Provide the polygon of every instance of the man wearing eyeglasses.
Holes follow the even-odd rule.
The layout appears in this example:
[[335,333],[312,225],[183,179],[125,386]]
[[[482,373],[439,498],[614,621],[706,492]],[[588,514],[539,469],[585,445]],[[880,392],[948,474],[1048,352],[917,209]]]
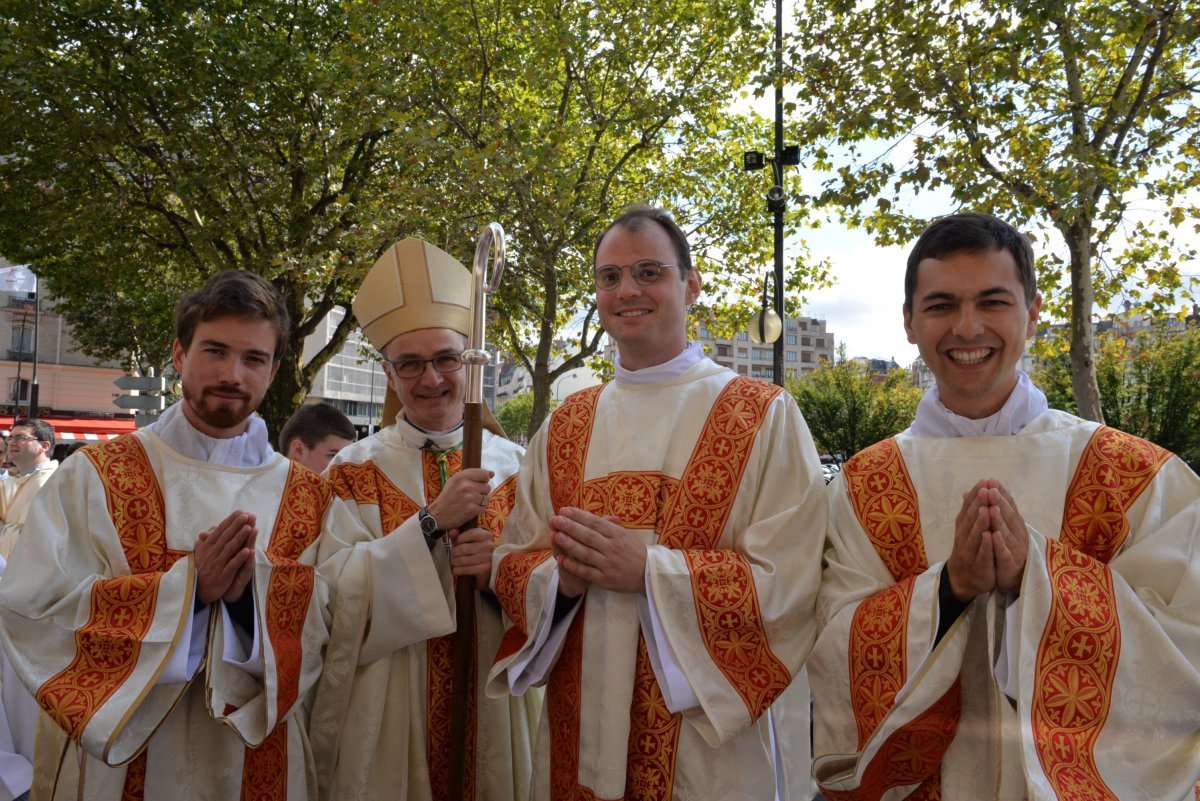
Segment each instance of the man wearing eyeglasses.
[[[176,309],[173,360],[182,381],[183,397],[145,429],[88,447],[64,463],[36,499],[0,589],[6,653],[46,714],[38,732],[33,796],[48,799],[85,798],[91,801],[268,798],[278,801],[302,801],[315,796],[312,759],[304,726],[304,700],[317,679],[327,631],[322,608],[327,594],[316,573],[317,538],[334,517],[340,530],[356,524],[324,479],[272,450],[264,421],[254,415],[281,363],[290,323],[283,297],[267,280],[246,271],[221,271],[181,300]],[[12,450],[34,447],[17,441]]]
[[546,701],[535,760],[532,798],[677,798],[745,799],[808,798],[807,691],[786,692],[811,648],[826,515],[820,463],[809,432],[792,398],[774,385],[738,376],[709,360],[687,336],[687,307],[699,297],[702,282],[683,232],[664,210],[635,206],[613,222],[596,243],[594,269],[600,320],[619,350],[614,382],[571,395],[535,434],[518,477],[517,501],[496,552],[493,584],[511,622],[491,673],[489,691],[518,693],[545,683]]
[[5,488],[9,495],[3,530],[0,534],[0,557],[8,560],[23,528],[32,501],[58,467],[58,462],[48,457],[54,446],[55,433],[52,426],[44,420],[28,418],[17,422],[11,428],[8,438],[8,458],[16,466],[18,473],[12,482],[11,488]]
[[[482,468],[462,469],[465,376],[462,359],[469,322],[471,274],[448,253],[411,237],[390,248],[366,276],[352,307],[364,334],[380,352],[389,388],[383,430],[338,452],[327,471],[335,489],[364,523],[364,530],[332,536],[322,549],[322,570],[333,586],[331,638],[310,724],[323,799],[365,801],[401,798],[416,801],[445,798],[449,776],[449,722],[453,632],[456,628],[453,581],[469,581],[486,590],[495,538],[511,508],[521,451],[488,416],[482,442]],[[526,798],[538,704],[536,697],[487,699],[481,688],[503,632],[499,608],[477,595],[475,688],[464,786],[469,798],[503,801]],[[477,516],[480,526],[462,531],[463,525]]]

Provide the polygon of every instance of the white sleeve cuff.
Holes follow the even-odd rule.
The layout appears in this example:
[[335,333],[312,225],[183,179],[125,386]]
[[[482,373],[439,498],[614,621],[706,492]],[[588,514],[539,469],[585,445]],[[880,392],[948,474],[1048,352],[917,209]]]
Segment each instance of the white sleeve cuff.
[[994,668],[994,674],[998,685],[1002,692],[1015,702],[1018,696],[1016,655],[1018,650],[1017,638],[1021,603],[1021,599],[1018,595],[1014,601],[1011,595],[1003,596],[1003,603],[1008,602],[1004,611],[1004,631],[1001,640],[1001,646]]
[[[252,633],[248,634],[234,623],[224,603],[221,604],[224,648],[221,660],[232,666],[240,669],[257,678],[261,678],[263,674],[263,667],[260,660],[260,640],[258,626],[254,624]],[[255,602],[253,619],[257,621],[257,603]]]
[[[207,631],[211,606],[205,605],[187,617],[179,642],[171,653],[166,667],[160,675],[156,684],[173,684],[187,682],[193,677],[203,658],[206,649]],[[195,600],[194,596],[187,600],[188,605],[194,607]]]
[[559,582],[558,570],[556,566],[553,571],[543,607],[539,614],[537,624],[532,634],[533,644],[524,654],[515,659],[507,668],[510,692],[514,696],[522,696],[529,687],[537,685],[543,681],[557,660],[561,647],[572,621],[582,605],[582,599],[578,600],[570,611],[556,624],[553,620]]
[[681,712],[700,706],[699,698],[693,690],[666,635],[666,631],[654,601],[650,578],[649,560],[647,563],[645,582],[645,592],[638,595],[638,613],[650,660],[667,708],[672,713]]

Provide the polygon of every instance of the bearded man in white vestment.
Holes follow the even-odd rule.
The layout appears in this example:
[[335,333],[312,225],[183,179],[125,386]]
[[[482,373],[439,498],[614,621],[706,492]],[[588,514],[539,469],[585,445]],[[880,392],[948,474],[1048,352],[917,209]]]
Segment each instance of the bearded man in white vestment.
[[1047,407],[1046,397],[1017,369],[1026,339],[1034,333],[1040,305],[1030,242],[1008,224],[987,215],[959,214],[937,221],[922,235],[909,256],[903,313],[906,330],[936,378],[909,429],[852,457],[830,487],[830,545],[820,602],[823,630],[809,663],[815,702],[815,774],[827,799],[1080,799],[1193,799],[1200,770],[1200,595],[1200,479],[1179,459],[1149,442]]
[[254,414],[279,366],[289,327],[289,316],[279,293],[267,281],[243,271],[225,271],[182,300],[177,308],[173,359],[183,384],[183,400],[167,409],[154,425],[114,440],[90,446],[63,465],[35,500],[0,589],[6,652],[22,680],[46,712],[36,747],[34,799],[305,799],[316,793],[300,702],[317,679],[326,631],[321,610],[324,596],[315,572],[318,533],[341,509],[342,525],[354,525],[323,478],[271,451],[265,423]]
[[489,691],[520,693],[544,683],[546,698],[535,760],[533,798],[740,799],[808,798],[808,692],[795,678],[815,638],[814,611],[825,522],[824,483],[812,438],[792,398],[774,385],[737,376],[706,358],[686,334],[687,306],[697,299],[702,285],[685,236],[666,211],[636,206],[619,217],[599,238],[593,260],[600,320],[619,348],[615,382],[571,395],[534,436],[518,476],[517,502],[495,555],[494,588],[512,622],[496,659]]
[[[482,801],[510,801],[527,798],[533,735],[539,709],[539,697],[487,699],[481,688],[504,630],[500,610],[487,587],[495,539],[512,507],[521,449],[506,439],[489,414],[483,435],[481,468],[462,468],[465,379],[462,358],[470,318],[471,274],[448,253],[412,237],[391,247],[366,276],[352,307],[365,335],[381,354],[389,387],[385,429],[338,452],[326,473],[340,496],[365,525],[354,535],[331,536],[322,547],[321,570],[333,587],[331,640],[313,711],[312,734],[323,797],[340,801],[437,801],[447,797],[450,765],[450,723],[453,632],[456,628],[454,581],[470,581],[485,589],[488,598],[476,592],[474,679],[463,778],[465,797]],[[463,531],[459,528],[478,515],[480,526]]]

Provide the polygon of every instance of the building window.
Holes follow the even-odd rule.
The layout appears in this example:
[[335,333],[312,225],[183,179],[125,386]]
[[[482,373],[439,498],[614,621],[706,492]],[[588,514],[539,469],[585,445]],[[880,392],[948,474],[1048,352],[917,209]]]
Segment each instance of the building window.
[[797,335],[793,334],[788,334],[786,337],[786,344],[791,345],[797,345]]
[[785,360],[789,362],[797,362],[797,355],[795,351],[785,351]]
[[793,368],[788,368],[786,371],[787,377],[792,378],[796,378],[796,370]]
[[806,336],[801,338],[801,343],[803,347],[811,347],[811,338]]
[[[13,401],[15,398],[18,403],[29,402],[29,389],[30,383],[28,379],[14,379],[9,380],[7,401]],[[20,395],[17,394],[18,380],[20,385]]]
[[789,318],[787,321],[787,331],[793,331],[797,329],[797,322],[793,319]]
[[709,332],[705,324],[700,324],[698,328],[698,335],[700,339],[709,339]]
[[799,323],[801,331],[802,330],[808,330],[808,324],[806,321],[802,321]]
[[738,358],[742,358],[743,359],[748,358],[748,349],[740,346],[737,350],[737,354]]
[[736,338],[740,341],[746,341],[748,338],[748,332],[744,331],[738,333]]
[[31,355],[33,350],[33,328],[17,325],[11,329],[10,358],[15,358],[16,353]]
[[816,338],[816,347],[820,349],[825,348],[825,338]]
[[748,367],[745,365],[738,365],[737,370],[738,374],[743,376],[747,375],[748,371]]
[[812,363],[812,352],[801,352],[801,362],[806,363]]
[[718,361],[717,363],[719,366],[727,368],[732,370],[734,364],[726,362]]
[[731,345],[721,344],[717,344],[717,355],[726,357],[730,356],[731,349]]

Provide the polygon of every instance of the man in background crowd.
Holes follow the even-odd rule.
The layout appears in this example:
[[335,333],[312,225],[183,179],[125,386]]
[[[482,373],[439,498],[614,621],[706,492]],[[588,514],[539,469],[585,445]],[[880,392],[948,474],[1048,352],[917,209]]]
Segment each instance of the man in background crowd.
[[10,558],[13,548],[20,536],[34,498],[54,473],[59,463],[49,457],[54,445],[55,431],[49,423],[40,419],[28,418],[15,422],[9,433],[7,443],[8,460],[15,465],[18,474],[0,490],[6,492],[8,498],[3,530],[0,534],[0,556],[6,560]]
[[279,439],[279,452],[292,460],[300,463],[317,473],[323,473],[332,458],[343,448],[355,440],[356,433],[349,419],[341,411],[326,403],[312,403],[303,405],[295,411],[282,428]]

